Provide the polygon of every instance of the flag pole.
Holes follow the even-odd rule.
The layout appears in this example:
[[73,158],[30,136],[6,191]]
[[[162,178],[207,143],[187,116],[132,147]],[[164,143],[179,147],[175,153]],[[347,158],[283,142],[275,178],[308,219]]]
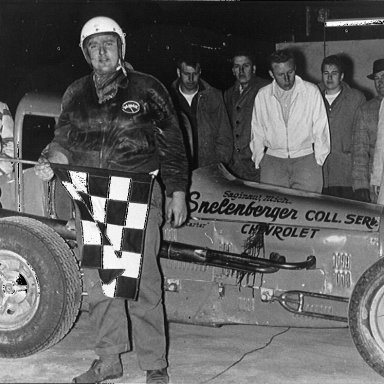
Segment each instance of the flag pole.
[[17,163],[27,164],[34,165],[41,164],[37,161],[27,160],[13,158],[7,157],[0,157],[0,161],[12,162]]

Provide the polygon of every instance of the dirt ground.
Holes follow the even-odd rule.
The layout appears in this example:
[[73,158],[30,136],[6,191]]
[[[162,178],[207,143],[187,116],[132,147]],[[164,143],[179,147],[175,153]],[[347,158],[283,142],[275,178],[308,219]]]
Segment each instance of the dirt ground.
[[[375,373],[362,359],[355,348],[347,328],[335,329],[300,329],[296,328],[237,325],[229,325],[218,328],[172,323],[169,326],[169,373],[173,384],[235,384],[248,383],[271,384],[363,384],[384,383],[384,378]],[[92,350],[92,342],[87,312],[83,312],[75,326],[62,341],[50,349],[25,358],[17,359],[0,359],[0,383],[70,383],[72,378],[87,369],[95,356]],[[123,355],[124,376],[114,382],[119,383],[136,384],[145,383],[145,373],[138,368],[135,352]]]

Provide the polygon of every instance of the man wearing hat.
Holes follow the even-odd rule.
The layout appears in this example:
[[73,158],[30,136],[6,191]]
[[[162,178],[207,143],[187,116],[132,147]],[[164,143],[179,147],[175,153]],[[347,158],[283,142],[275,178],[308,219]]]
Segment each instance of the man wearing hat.
[[[55,137],[43,152],[34,171],[42,180],[49,180],[54,176],[50,166],[51,162],[145,173],[153,173],[159,170],[166,194],[165,211],[166,219],[177,227],[185,221],[187,213],[185,195],[188,182],[188,167],[182,135],[171,99],[164,85],[151,76],[131,69],[124,64],[125,44],[125,35],[115,20],[105,17],[97,17],[88,21],[81,30],[80,46],[93,71],[69,86],[63,97],[62,111],[55,129]],[[131,321],[133,338],[140,368],[146,372],[146,383],[167,384],[169,380],[167,369],[167,352],[162,295],[162,280],[157,259],[160,243],[160,226],[162,222],[162,197],[160,183],[156,182],[153,188],[151,205],[148,218],[142,269],[138,299],[127,302],[121,298],[109,298],[103,294],[98,270],[84,267],[84,285],[88,294],[89,316],[95,327],[94,339],[95,343],[94,350],[98,357],[87,371],[75,377],[72,383],[98,383],[124,376],[120,355],[132,349],[128,331],[127,310]],[[78,241],[81,249],[81,237]]]
[[[373,161],[379,123],[379,114],[381,107],[381,103],[384,96],[384,59],[379,59],[373,62],[373,68],[372,73],[366,77],[373,80],[377,94],[377,96],[361,105],[357,112],[353,130],[352,165],[352,181],[356,199],[368,202],[377,202],[377,195],[374,191],[371,181],[371,175],[373,167]],[[384,121],[382,117],[381,124],[384,124]],[[373,181],[375,182],[377,186],[377,181]]]

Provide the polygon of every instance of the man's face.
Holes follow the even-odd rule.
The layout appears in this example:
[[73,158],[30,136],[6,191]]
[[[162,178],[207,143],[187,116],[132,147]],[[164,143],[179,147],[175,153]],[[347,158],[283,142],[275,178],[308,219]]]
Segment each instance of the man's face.
[[280,88],[286,91],[290,90],[294,86],[295,80],[295,73],[296,69],[294,61],[291,59],[287,61],[282,63],[272,63],[272,70],[269,71],[270,76],[274,79]]
[[182,62],[181,69],[177,68],[177,73],[180,80],[180,84],[183,91],[189,92],[193,92],[197,90],[198,88],[198,84],[201,74],[201,70],[199,66],[196,68],[189,66]]
[[384,70],[374,74],[374,82],[376,90],[381,97],[384,97]]
[[247,56],[236,56],[235,58],[234,56],[232,71],[234,75],[241,85],[246,85],[251,79],[254,75],[256,71],[256,67],[252,62]]
[[340,89],[341,85],[341,81],[343,80],[344,75],[340,71],[337,66],[333,65],[325,65],[322,74],[322,78],[324,85],[326,89],[329,94],[337,93]]
[[113,34],[101,34],[99,35],[91,36],[86,43],[86,48],[88,52],[92,65],[96,73],[101,74],[105,74],[110,73],[115,71],[119,60],[119,49],[117,37]]

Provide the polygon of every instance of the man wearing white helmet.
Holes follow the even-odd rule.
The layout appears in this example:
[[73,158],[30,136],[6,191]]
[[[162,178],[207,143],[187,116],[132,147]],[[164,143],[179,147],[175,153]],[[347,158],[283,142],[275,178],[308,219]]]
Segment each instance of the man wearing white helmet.
[[[70,85],[62,98],[62,112],[55,130],[55,137],[43,152],[35,171],[42,180],[49,180],[54,176],[49,162],[149,173],[159,169],[162,183],[165,187],[166,198],[165,211],[166,219],[176,226],[182,225],[187,215],[185,196],[188,180],[188,168],[182,136],[172,102],[164,86],[152,76],[134,71],[124,63],[125,47],[125,36],[118,24],[107,17],[96,17],[86,23],[81,32],[80,46],[88,63],[92,66],[93,72]],[[138,300],[127,302],[139,365],[147,374],[147,383],[168,383],[164,313],[162,298],[162,282],[157,260],[160,238],[162,195],[159,183],[154,186],[145,242],[145,248]],[[95,351],[99,358],[93,362],[89,370],[73,379],[73,383],[97,383],[122,376],[124,372],[119,355],[131,349],[125,305],[125,300],[117,298],[111,299],[103,295],[97,270],[84,268],[84,284],[88,295],[90,319],[96,324]]]

